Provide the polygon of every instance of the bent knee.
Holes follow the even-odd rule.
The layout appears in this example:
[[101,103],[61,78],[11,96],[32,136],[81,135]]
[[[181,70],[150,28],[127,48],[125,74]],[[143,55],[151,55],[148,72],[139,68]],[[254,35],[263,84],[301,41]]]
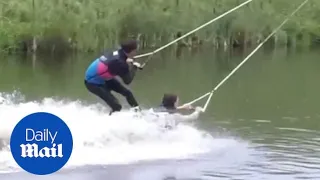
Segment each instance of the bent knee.
[[113,110],[114,111],[121,111],[122,107],[120,104],[116,104],[118,105],[114,105]]

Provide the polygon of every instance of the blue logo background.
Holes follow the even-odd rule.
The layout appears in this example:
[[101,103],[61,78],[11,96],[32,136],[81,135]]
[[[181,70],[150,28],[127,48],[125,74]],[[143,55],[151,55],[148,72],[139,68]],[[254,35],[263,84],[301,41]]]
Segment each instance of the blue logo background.
[[[13,131],[11,135],[10,144],[11,152],[15,160],[20,167],[26,171],[33,174],[40,175],[45,175],[53,173],[61,169],[68,161],[72,153],[73,147],[73,139],[72,134],[69,128],[63,120],[56,116],[52,114],[43,112],[39,112],[28,115],[18,122]],[[57,144],[55,145],[56,150],[58,144],[62,144],[62,149],[63,157],[31,157],[33,158],[27,157],[23,158],[21,155],[21,144],[34,144],[32,143],[38,144],[39,150],[44,147],[52,148],[51,138],[47,141],[36,141],[35,139],[31,141],[26,141],[26,129],[30,128],[36,131],[41,131],[43,134],[44,129],[48,129],[52,134],[58,132],[53,143]],[[31,135],[28,135],[29,140]]]

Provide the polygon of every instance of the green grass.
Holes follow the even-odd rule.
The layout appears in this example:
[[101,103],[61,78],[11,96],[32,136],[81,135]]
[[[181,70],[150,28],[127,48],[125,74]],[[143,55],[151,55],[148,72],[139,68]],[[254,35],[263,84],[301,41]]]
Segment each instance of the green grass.
[[[114,46],[121,40],[131,37],[139,38],[143,47],[150,47],[159,46],[175,38],[177,32],[185,33],[210,20],[230,9],[246,1],[244,0],[203,0],[199,1],[191,0],[92,0],[9,0],[0,0],[0,49],[5,52],[32,51],[32,45],[36,43],[38,52],[67,52],[71,49],[84,52],[99,50]],[[304,0],[254,0],[254,1],[199,31],[193,35],[204,42],[220,45],[226,43],[230,46],[236,43],[241,46],[257,43],[262,40],[294,10],[301,4]],[[306,46],[319,41],[320,33],[320,0],[311,0],[275,35],[274,42],[282,45],[299,44]],[[190,41],[190,38],[185,41]]]

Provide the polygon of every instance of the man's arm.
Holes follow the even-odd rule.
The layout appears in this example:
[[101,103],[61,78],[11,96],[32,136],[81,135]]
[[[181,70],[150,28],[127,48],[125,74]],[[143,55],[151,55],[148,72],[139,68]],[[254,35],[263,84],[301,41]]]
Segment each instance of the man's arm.
[[137,69],[138,68],[131,63],[126,63],[123,68],[123,72],[119,75],[125,84],[127,84],[127,85],[131,83],[135,76]]
[[199,115],[200,115],[200,111],[194,111],[194,112],[188,115],[177,114],[173,114],[175,120],[177,120],[179,122],[190,122],[195,120],[198,119]]
[[202,111],[203,113],[203,109],[200,107],[196,107],[194,112],[188,115],[176,114],[174,114],[174,117],[177,121],[182,122],[190,122],[195,120],[198,119],[199,116]]

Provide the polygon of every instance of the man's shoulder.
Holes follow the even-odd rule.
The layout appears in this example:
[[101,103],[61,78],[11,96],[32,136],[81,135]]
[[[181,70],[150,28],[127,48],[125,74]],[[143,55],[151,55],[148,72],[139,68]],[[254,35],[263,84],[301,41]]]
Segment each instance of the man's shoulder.
[[122,56],[118,53],[120,52],[117,50],[113,51],[105,51],[99,58],[101,61],[108,62],[108,64],[124,64],[122,63],[126,61],[122,59],[121,60]]
[[168,109],[162,106],[157,107],[153,108],[154,110],[154,112],[158,112],[161,113],[159,112],[171,114],[177,113],[177,110],[175,109]]

